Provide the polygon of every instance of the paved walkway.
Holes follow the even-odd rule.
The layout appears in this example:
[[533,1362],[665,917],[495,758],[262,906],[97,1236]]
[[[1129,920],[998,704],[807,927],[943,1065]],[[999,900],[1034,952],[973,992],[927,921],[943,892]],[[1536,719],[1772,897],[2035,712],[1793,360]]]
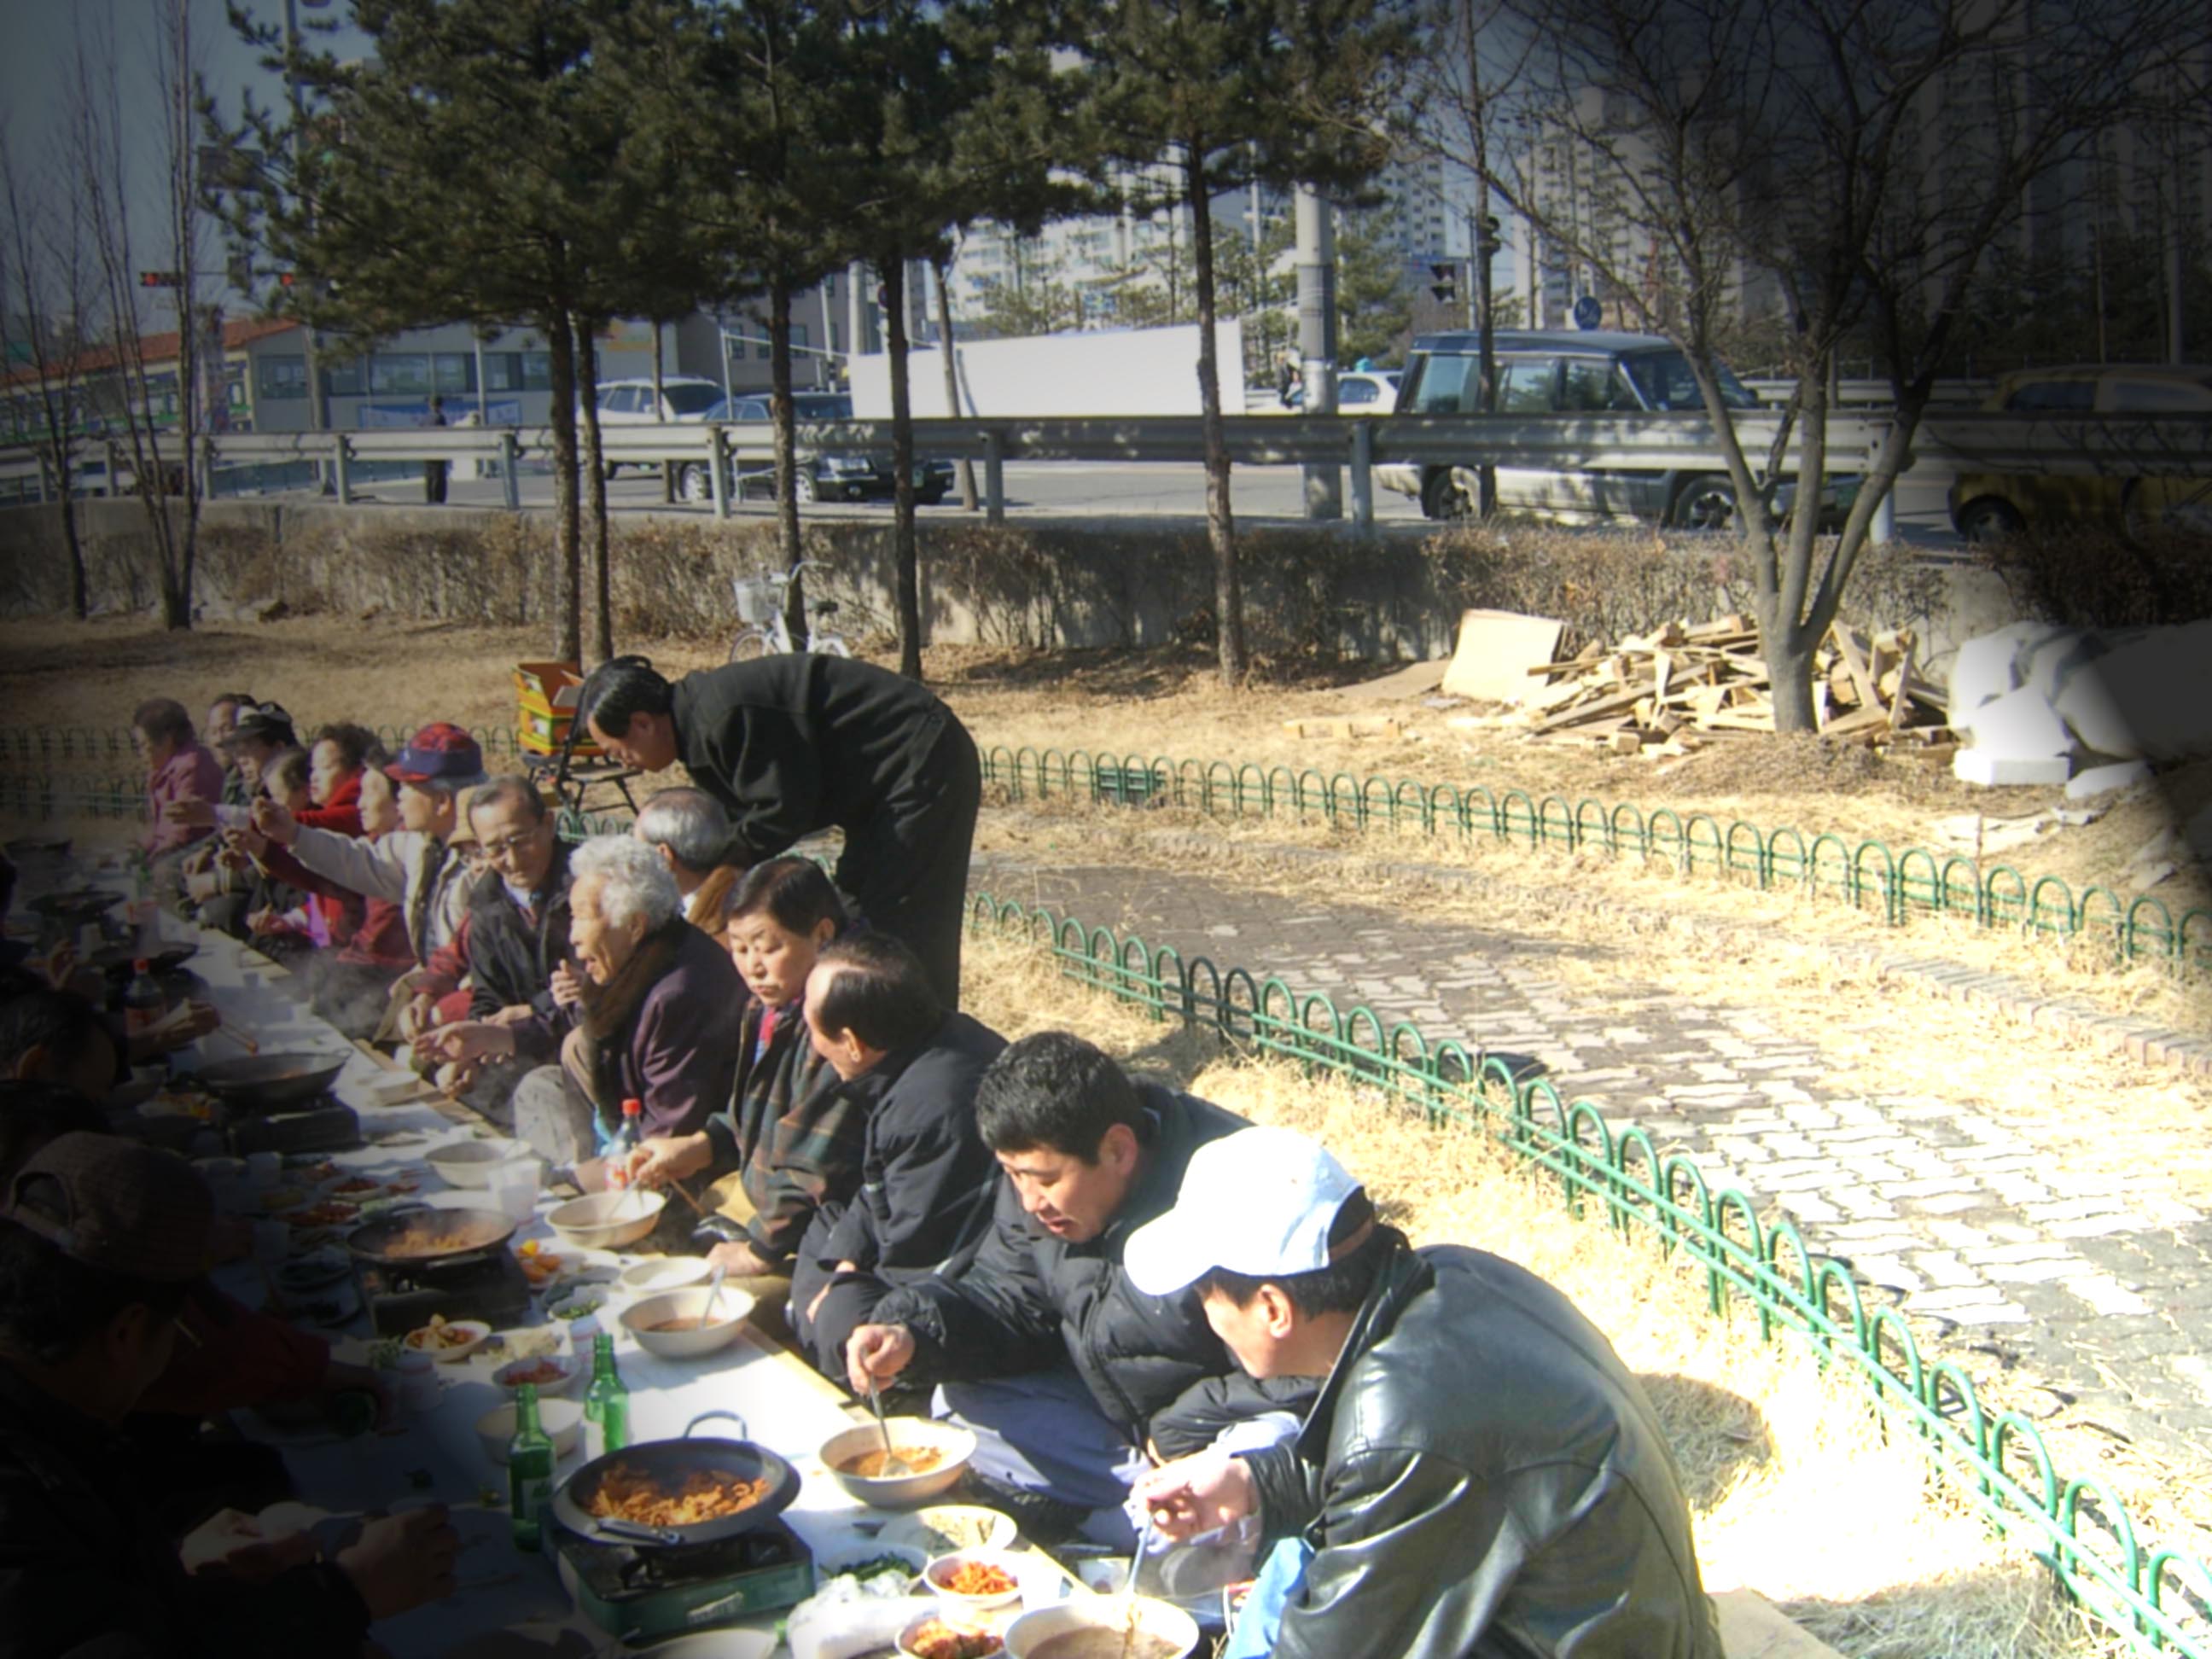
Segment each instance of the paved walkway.
[[1281,976],[1297,992],[1326,991],[1340,1009],[1358,1002],[1441,1036],[1538,1061],[1566,1097],[1591,1097],[1616,1124],[1641,1123],[1666,1153],[1691,1152],[1715,1186],[1731,1182],[1790,1212],[1816,1249],[1844,1257],[1912,1315],[1952,1327],[2008,1364],[2019,1358],[2078,1402],[2081,1415],[2119,1436],[2179,1450],[2188,1439],[2212,1448],[2212,1361],[2201,1333],[2212,1325],[2212,1221],[2185,1203],[2130,1190],[2124,1178],[2069,1175],[1965,1097],[1847,1096],[1820,1082],[1833,1070],[1817,1048],[1778,1032],[1755,1004],[1698,1006],[1659,984],[1622,982],[1617,991],[1640,1007],[1635,1021],[1584,1004],[1555,975],[1562,944],[1429,919],[1410,927],[1399,913],[1254,891],[1191,873],[1148,867],[1044,865],[979,854],[974,884],[1183,951]]

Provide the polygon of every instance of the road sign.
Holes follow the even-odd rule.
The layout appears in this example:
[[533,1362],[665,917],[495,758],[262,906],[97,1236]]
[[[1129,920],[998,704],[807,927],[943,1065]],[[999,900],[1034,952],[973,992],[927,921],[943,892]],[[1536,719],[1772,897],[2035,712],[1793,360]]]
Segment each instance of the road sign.
[[1600,302],[1594,295],[1583,295],[1576,301],[1572,309],[1572,318],[1577,328],[1585,331],[1595,330],[1601,325],[1602,319],[1602,309]]

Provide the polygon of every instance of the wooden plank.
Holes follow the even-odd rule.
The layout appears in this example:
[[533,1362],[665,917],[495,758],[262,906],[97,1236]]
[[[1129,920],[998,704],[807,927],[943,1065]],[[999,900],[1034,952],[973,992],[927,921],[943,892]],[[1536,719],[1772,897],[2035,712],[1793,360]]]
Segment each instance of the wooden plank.
[[1843,714],[1830,720],[1823,729],[1825,735],[1841,737],[1881,730],[1886,732],[1892,724],[1889,712],[1878,703],[1871,706],[1863,706]]
[[1860,641],[1853,637],[1856,632],[1832,623],[1828,636],[1835,645],[1858,692],[1857,701],[1863,706],[1880,706],[1881,700],[1878,687],[1869,671]]
[[1901,726],[1906,724],[1911,711],[1908,688],[1911,680],[1914,655],[1914,641],[1908,632],[1900,641],[1900,655],[1896,674],[1895,688],[1890,703],[1890,715],[1893,726]]
[[1536,730],[1541,733],[1571,725],[1578,725],[1610,714],[1616,714],[1632,708],[1638,698],[1648,694],[1650,689],[1648,684],[1641,684],[1585,704],[1555,714],[1537,723]]
[[1504,611],[1470,609],[1461,617],[1454,653],[1439,687],[1445,695],[1504,702],[1517,701],[1526,685],[1528,667],[1551,665],[1565,625],[1559,620]]

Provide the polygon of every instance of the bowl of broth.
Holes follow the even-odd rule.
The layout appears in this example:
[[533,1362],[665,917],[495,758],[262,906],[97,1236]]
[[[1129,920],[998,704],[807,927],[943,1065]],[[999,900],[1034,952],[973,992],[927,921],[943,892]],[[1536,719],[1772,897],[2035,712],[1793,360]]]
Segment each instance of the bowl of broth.
[[879,1509],[913,1509],[939,1496],[957,1483],[976,1450],[974,1434],[956,1424],[901,1415],[884,1419],[893,1452],[908,1466],[907,1474],[886,1476],[884,1435],[872,1422],[841,1431],[824,1443],[819,1454],[827,1470],[842,1489],[861,1503]]
[[1199,1645],[1200,1632],[1192,1615],[1170,1603],[1143,1597],[1097,1597],[1094,1595],[1027,1612],[1013,1620],[1005,1630],[1006,1659],[1187,1659]]
[[750,1294],[725,1285],[715,1297],[711,1323],[705,1317],[709,1297],[709,1287],[695,1286],[643,1297],[624,1309],[619,1317],[623,1328],[648,1352],[661,1358],[685,1358],[715,1352],[733,1340],[753,1309],[755,1298]]

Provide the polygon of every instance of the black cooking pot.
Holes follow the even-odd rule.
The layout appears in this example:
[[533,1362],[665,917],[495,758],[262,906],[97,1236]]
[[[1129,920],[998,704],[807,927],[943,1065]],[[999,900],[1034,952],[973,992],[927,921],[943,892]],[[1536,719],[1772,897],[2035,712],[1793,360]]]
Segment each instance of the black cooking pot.
[[[554,1515],[568,1529],[583,1538],[647,1547],[676,1548],[714,1542],[748,1532],[772,1522],[799,1495],[799,1473],[777,1453],[744,1439],[691,1438],[699,1422],[721,1417],[736,1422],[741,1437],[747,1431],[744,1418],[730,1411],[709,1411],[692,1419],[679,1439],[643,1443],[612,1451],[580,1467],[555,1491]],[[660,1528],[593,1516],[587,1507],[603,1480],[616,1473],[674,1488],[690,1474],[704,1471],[727,1479],[769,1480],[769,1490],[756,1502],[738,1511],[690,1526]]]
[[170,944],[151,951],[140,951],[127,945],[106,945],[83,959],[83,966],[107,974],[111,978],[129,978],[135,971],[135,963],[141,959],[148,962],[150,972],[158,977],[164,977],[198,954],[200,946],[196,943]]
[[122,895],[93,888],[82,888],[66,891],[39,895],[27,901],[27,908],[46,920],[59,924],[80,927],[86,923],[98,921],[113,906],[122,902]]
[[230,1106],[248,1114],[266,1114],[313,1101],[321,1096],[347,1063],[348,1055],[310,1053],[282,1053],[252,1055],[204,1066],[197,1070],[197,1081]]
[[[442,1268],[488,1257],[505,1245],[520,1224],[501,1212],[489,1209],[416,1204],[383,1214],[350,1231],[345,1241],[348,1250],[356,1257],[400,1272],[424,1267]],[[433,1251],[406,1248],[408,1241],[429,1231],[458,1237],[462,1241]]]

